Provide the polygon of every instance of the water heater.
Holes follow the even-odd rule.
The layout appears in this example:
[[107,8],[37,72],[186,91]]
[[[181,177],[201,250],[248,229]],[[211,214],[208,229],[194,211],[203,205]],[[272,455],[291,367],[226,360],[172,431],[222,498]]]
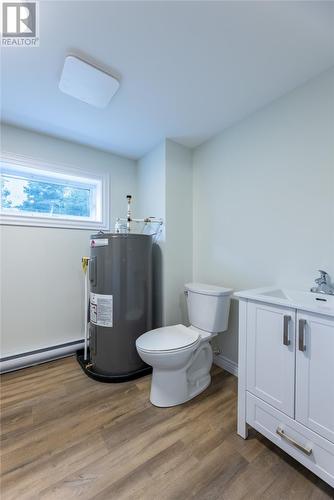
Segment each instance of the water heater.
[[136,339],[145,332],[152,330],[152,236],[144,234],[116,233],[99,233],[91,236],[90,245],[89,278],[90,286],[89,309],[90,323],[89,342],[90,348],[89,363],[84,365],[87,374],[103,381],[122,381],[149,373],[151,369],[138,356],[135,344]]

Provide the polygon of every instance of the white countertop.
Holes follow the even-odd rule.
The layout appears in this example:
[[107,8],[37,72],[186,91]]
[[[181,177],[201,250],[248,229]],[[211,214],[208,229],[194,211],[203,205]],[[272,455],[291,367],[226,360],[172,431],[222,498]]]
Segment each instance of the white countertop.
[[286,289],[278,286],[267,287],[240,291],[234,293],[234,297],[268,303],[308,311],[314,313],[330,316],[334,317],[334,295],[319,294],[308,291]]

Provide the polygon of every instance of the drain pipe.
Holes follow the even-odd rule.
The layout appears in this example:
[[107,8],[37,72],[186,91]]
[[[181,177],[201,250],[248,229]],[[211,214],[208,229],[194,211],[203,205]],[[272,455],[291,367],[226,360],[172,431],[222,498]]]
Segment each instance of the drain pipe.
[[88,273],[89,268],[89,264],[90,258],[88,257],[82,257],[82,267],[84,274],[85,281],[84,292],[84,361],[88,360],[87,359],[88,343],[88,298],[89,276]]
[[132,197],[131,195],[127,195],[127,231],[130,232],[131,230],[131,225],[130,227],[131,221],[131,201]]
[[156,224],[161,227],[156,231],[155,235],[159,233],[163,224],[163,220],[161,218],[151,217],[141,218],[143,219],[132,218],[131,213],[131,209],[132,195],[127,195],[127,218],[117,217],[115,225],[115,233],[121,233],[124,227],[125,230],[125,224],[121,224],[126,222],[126,229],[127,233],[131,233],[131,222],[138,223],[144,223],[145,225],[150,224]]

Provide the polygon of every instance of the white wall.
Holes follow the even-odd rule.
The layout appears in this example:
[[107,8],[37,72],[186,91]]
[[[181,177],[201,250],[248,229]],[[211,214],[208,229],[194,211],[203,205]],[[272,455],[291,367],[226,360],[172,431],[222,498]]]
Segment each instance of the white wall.
[[[194,175],[194,280],[224,285],[238,289],[270,285],[275,283],[291,287],[310,288],[319,269],[325,269],[334,277],[334,69],[283,97],[196,149],[193,157]],[[222,335],[220,340],[224,356],[237,361],[237,306],[233,304],[229,333]]]
[[[126,211],[125,194],[134,194],[133,214],[139,217],[150,216],[162,217],[165,221],[165,228],[155,253],[155,261],[160,272],[155,277],[155,325],[186,322],[183,283],[193,280],[219,284],[239,289],[278,283],[285,286],[309,288],[319,267],[334,275],[334,69],[280,99],[196,149],[193,156],[189,150],[169,140],[164,141],[137,163],[132,161],[85,147],[7,126],[3,128],[2,140],[4,149],[15,153],[90,169],[98,168],[111,173],[111,199],[112,221]],[[81,338],[83,326],[82,317],[82,285],[81,256],[87,254],[90,231],[3,226],[2,231],[2,356],[32,350]],[[221,336],[222,353],[233,361],[237,361],[237,305],[234,301],[231,313],[229,331]]]
[[[171,141],[164,141],[137,163],[95,150],[9,126],[2,126],[2,150],[51,162],[89,169],[111,172],[111,217],[113,225],[117,216],[124,216],[126,209],[126,194],[133,194],[133,214],[138,217],[154,216],[163,218],[165,222],[159,243],[154,249],[154,296],[155,326],[187,322],[183,285],[192,280],[192,159],[190,150]],[[81,268],[81,257],[89,254],[89,238],[91,231],[72,229],[46,228],[14,226],[1,226],[2,312],[1,318],[2,340],[1,357],[4,357],[81,339],[83,330],[83,274]]]
[[192,157],[189,149],[170,140],[165,140],[138,162],[138,213],[140,217],[153,216],[164,218],[164,228],[158,244],[154,250],[154,294],[155,326],[168,325],[187,322],[185,302],[183,292],[185,283],[191,281],[192,277]]
[[[166,220],[166,149],[165,140],[150,152],[138,161],[137,176],[137,184],[136,217],[143,218],[152,216]],[[153,278],[153,326],[158,327],[165,324],[164,290],[164,275],[163,270],[165,267],[164,257],[165,245],[165,226],[164,224],[158,243],[153,246],[153,269],[154,273]]]
[[167,325],[182,323],[187,323],[187,315],[184,291],[184,284],[192,281],[193,239],[193,233],[192,222],[193,218],[192,201],[192,155],[189,149],[170,140],[166,140],[166,241],[165,264],[166,268],[165,279],[165,321]]
[[[81,257],[89,254],[89,236],[92,232],[87,230],[10,226],[1,226],[1,233],[1,307],[2,357],[59,344],[82,338],[83,326],[83,274],[81,270]],[[126,215],[126,194],[133,194],[136,199],[136,162],[96,150],[10,126],[2,126],[2,150],[55,163],[68,164],[73,167],[110,172],[111,180],[111,219],[113,224],[116,217]]]

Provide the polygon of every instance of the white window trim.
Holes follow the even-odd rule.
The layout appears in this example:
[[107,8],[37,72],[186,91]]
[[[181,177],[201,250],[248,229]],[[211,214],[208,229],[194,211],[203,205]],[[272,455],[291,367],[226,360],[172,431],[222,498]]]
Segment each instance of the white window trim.
[[1,162],[17,168],[24,167],[38,171],[49,171],[49,173],[70,175],[89,178],[101,182],[102,190],[102,199],[101,222],[89,221],[58,217],[36,216],[0,213],[0,225],[7,225],[45,227],[51,227],[75,229],[109,230],[110,196],[110,177],[109,173],[98,171],[93,173],[84,169],[72,165],[53,163],[44,160],[17,154],[6,151],[1,152]]

